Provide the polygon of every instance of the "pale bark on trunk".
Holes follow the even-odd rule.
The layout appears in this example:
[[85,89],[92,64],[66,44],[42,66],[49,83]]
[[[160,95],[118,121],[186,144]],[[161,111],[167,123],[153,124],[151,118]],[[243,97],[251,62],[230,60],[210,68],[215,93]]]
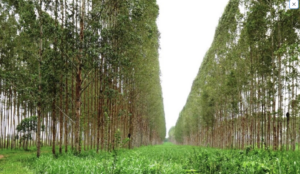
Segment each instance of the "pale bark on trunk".
[[52,104],[52,152],[54,156],[56,153],[55,149],[56,141],[56,108],[55,110],[56,102],[56,94],[54,91],[54,96],[53,96],[54,98]]

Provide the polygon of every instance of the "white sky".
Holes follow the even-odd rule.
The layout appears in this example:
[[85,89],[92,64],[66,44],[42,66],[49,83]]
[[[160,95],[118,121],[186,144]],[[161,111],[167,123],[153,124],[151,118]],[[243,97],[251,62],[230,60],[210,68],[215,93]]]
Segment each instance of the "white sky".
[[161,80],[163,92],[164,104],[167,132],[168,132],[171,127],[175,125],[180,112],[185,104],[193,82],[197,74],[203,58],[206,52],[209,48],[213,39],[215,30],[218,24],[218,21],[222,14],[229,0],[218,0],[214,1],[210,0],[157,0],[160,10],[160,14],[157,22],[159,30],[161,34],[160,45],[160,56]]

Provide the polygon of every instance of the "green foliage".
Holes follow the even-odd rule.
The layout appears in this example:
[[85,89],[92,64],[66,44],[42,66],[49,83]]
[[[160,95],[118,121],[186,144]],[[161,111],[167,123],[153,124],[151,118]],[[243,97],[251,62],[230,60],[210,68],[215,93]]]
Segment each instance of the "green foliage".
[[[50,148],[42,148],[42,156],[38,159],[34,157],[33,149],[27,152],[14,150],[16,151],[5,150],[2,152],[5,156],[4,160],[0,160],[0,173],[4,171],[9,174],[23,169],[23,173],[87,173],[111,173],[134,174],[144,173],[146,174],[163,173],[167,174],[172,173],[176,174],[187,173],[277,173],[299,173],[300,169],[300,156],[296,153],[285,151],[273,151],[251,150],[246,153],[246,151],[236,150],[223,150],[208,148],[203,148],[192,146],[177,146],[166,142],[164,145],[137,148],[132,150],[118,150],[118,160],[114,160],[114,153],[102,152],[98,154],[94,151],[85,151],[80,155],[76,155],[69,153],[60,155],[56,158],[49,154]],[[14,168],[11,166],[17,166]]]
[[[225,9],[216,29],[213,42],[206,54],[200,67],[185,105],[180,114],[175,127],[175,135],[177,143],[190,144],[192,143],[197,144],[204,145],[214,142],[216,147],[226,147],[241,146],[238,141],[243,137],[243,148],[251,144],[256,144],[263,140],[269,139],[268,145],[279,144],[279,140],[287,139],[285,143],[291,142],[295,145],[295,137],[299,134],[290,135],[294,138],[288,138],[288,133],[284,136],[287,125],[280,120],[286,111],[293,112],[295,120],[299,118],[298,110],[284,104],[294,101],[299,92],[297,82],[299,75],[299,64],[297,63],[297,56],[299,56],[299,17],[299,11],[295,10],[288,10],[284,8],[286,5],[285,1],[275,0],[271,1],[239,0],[230,0]],[[267,129],[270,123],[283,125],[279,134],[271,128]],[[189,142],[192,136],[200,136],[201,142]],[[272,111],[272,117],[267,118],[266,115]],[[258,127],[253,129],[246,122]],[[261,117],[255,117],[259,113],[263,113]],[[295,133],[297,128],[293,128]],[[275,137],[280,138],[275,141]],[[250,138],[253,135],[257,136]]]
[[17,131],[20,132],[27,133],[25,132],[30,132],[34,131],[35,132],[37,128],[37,117],[35,116],[31,116],[33,117],[26,118],[22,120],[20,124],[17,125]]
[[[43,0],[34,2],[30,0],[2,0],[0,5],[6,7],[0,10],[0,21],[1,25],[0,36],[0,77],[1,85],[0,89],[5,98],[15,98],[14,105],[26,110],[35,111],[41,109],[41,115],[52,115],[52,123],[57,124],[62,121],[56,118],[62,110],[66,113],[64,117],[71,126],[76,125],[73,132],[77,148],[80,143],[79,139],[86,140],[86,135],[78,132],[89,132],[85,129],[93,129],[98,120],[88,122],[95,114],[104,119],[98,129],[105,127],[106,132],[114,131],[112,127],[122,128],[125,122],[120,123],[112,121],[118,117],[123,120],[132,119],[124,132],[135,131],[130,134],[137,140],[133,146],[142,145],[143,140],[139,141],[139,137],[148,137],[146,143],[151,144],[162,142],[166,134],[164,110],[160,80],[160,70],[158,58],[159,38],[159,33],[156,23],[159,10],[155,0],[103,1],[50,1]],[[91,135],[94,140],[100,140],[95,136],[106,136],[107,144],[117,144],[107,135]],[[103,109],[98,109],[96,104],[87,109],[87,103],[97,103],[99,98]],[[80,115],[76,117],[74,112],[80,110]],[[7,95],[14,91],[17,96]],[[139,126],[138,122],[143,122],[144,126]],[[80,101],[80,105],[75,104],[76,100]],[[92,117],[89,113],[95,113]],[[80,107],[72,110],[75,106]]]
[[[27,142],[32,139],[32,134],[36,133],[37,131],[37,116],[31,116],[31,117],[23,119],[17,126],[16,129],[18,133],[20,133],[21,136],[20,139],[21,140],[20,143],[23,142],[23,143]],[[41,131],[44,131],[45,127],[43,124],[41,127]],[[19,136],[17,135],[14,137],[17,139],[19,139]],[[27,149],[27,145],[26,144],[25,149]]]

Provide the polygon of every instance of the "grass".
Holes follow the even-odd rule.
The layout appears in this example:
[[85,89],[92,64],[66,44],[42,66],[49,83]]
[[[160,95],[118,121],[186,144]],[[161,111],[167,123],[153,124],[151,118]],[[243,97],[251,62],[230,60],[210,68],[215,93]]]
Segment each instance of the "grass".
[[35,156],[35,149],[30,149],[30,151],[16,150],[1,150],[0,153],[6,157],[0,160],[0,173],[15,174],[21,173],[24,174],[31,173],[64,174],[68,173],[77,174],[85,173],[124,174],[157,174],[164,173],[168,174],[195,173],[257,173],[300,173],[300,153],[290,151],[246,150],[224,150],[209,148],[204,148],[192,146],[179,146],[168,143],[163,145],[142,147],[131,150],[119,150],[114,153],[102,152],[98,154],[94,151],[86,151],[79,155],[74,155],[70,153],[59,155],[55,157],[51,154],[51,148],[47,147],[43,147],[41,156],[38,160]]
[[[34,155],[35,153],[34,149],[33,149],[26,151],[20,149],[16,150],[5,150],[1,149],[0,152],[1,155],[4,155],[4,159],[3,157],[0,161],[0,174],[7,174],[5,173],[12,174],[29,174],[34,173],[32,169],[30,169],[30,166],[36,159]],[[43,150],[45,154],[47,151]]]

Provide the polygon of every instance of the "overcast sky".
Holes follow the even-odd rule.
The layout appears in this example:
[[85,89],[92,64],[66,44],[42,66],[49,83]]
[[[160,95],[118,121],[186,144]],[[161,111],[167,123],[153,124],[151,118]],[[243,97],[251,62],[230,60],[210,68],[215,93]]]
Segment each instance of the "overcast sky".
[[219,0],[215,1],[207,0],[157,0],[160,9],[160,13],[157,22],[159,30],[161,34],[160,45],[160,58],[161,78],[163,93],[167,132],[168,132],[171,127],[175,125],[180,112],[185,104],[193,82],[197,74],[203,58],[206,52],[209,48],[213,39],[215,30],[218,24],[218,21],[222,14],[229,0]]

